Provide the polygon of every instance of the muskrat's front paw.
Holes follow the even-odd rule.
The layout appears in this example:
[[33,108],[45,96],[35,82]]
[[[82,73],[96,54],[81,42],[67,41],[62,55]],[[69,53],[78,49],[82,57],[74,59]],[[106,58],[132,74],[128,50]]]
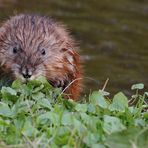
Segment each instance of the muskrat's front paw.
[[68,85],[69,84],[67,80],[56,80],[54,81],[49,81],[50,84],[54,87],[58,88],[62,88],[63,91]]

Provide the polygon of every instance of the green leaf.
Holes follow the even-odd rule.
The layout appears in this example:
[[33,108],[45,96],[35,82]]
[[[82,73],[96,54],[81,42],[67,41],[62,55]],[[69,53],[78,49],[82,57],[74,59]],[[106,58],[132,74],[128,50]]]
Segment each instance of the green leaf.
[[87,132],[87,128],[82,122],[75,118],[73,120],[73,125],[74,127],[77,131],[79,136],[85,135]]
[[88,132],[86,136],[85,136],[83,140],[84,142],[84,144],[85,142],[88,147],[92,147],[92,145],[98,142],[100,138],[100,136],[96,133],[94,133]]
[[42,83],[41,85],[35,88],[34,88],[32,92],[35,93],[39,92],[40,91],[44,88],[44,85]]
[[[27,86],[31,87],[29,86],[34,86],[34,88],[39,87],[42,85],[42,87],[45,86],[43,87],[47,87],[51,89],[52,87],[48,82],[45,77],[41,76],[38,77],[34,80],[28,82],[27,85]],[[40,87],[40,89],[41,89],[41,88]]]
[[26,118],[26,120],[24,124],[24,126],[21,132],[22,132],[22,134],[28,137],[32,137],[36,135],[37,131],[38,130],[34,128],[36,127],[34,127],[32,121],[30,117]]
[[23,116],[21,116],[16,119],[14,119],[14,126],[15,126],[18,131],[19,129],[19,133],[21,131],[24,125],[25,121],[25,117]]
[[55,125],[58,125],[59,123],[59,119],[60,119],[58,114],[57,114],[53,112],[47,112],[43,114],[42,114],[37,117],[37,124],[42,124],[53,125],[51,124]]
[[[81,118],[83,122],[84,123],[88,125],[90,125],[92,121],[91,119],[93,118],[91,117],[85,113],[80,113]],[[95,121],[94,120],[94,122],[95,122]]]
[[111,116],[105,115],[104,116],[104,120],[103,127],[104,131],[108,134],[110,134],[122,131],[126,129],[126,128],[121,122],[119,118]]
[[96,109],[94,104],[90,103],[91,104],[88,104],[87,112],[88,110],[88,112],[93,114],[96,113]]
[[98,105],[103,108],[107,108],[108,106],[108,105],[105,99],[101,93],[97,91],[95,91],[89,96],[90,102],[91,103],[97,105]]
[[47,108],[51,110],[52,108],[50,101],[48,99],[42,98],[43,99],[38,99],[37,104],[45,108]]
[[142,83],[138,83],[140,84],[136,84],[132,85],[131,89],[133,90],[138,89],[143,89],[144,88],[144,84]]
[[44,94],[41,92],[35,92],[37,93],[33,93],[31,97],[32,97],[33,100],[43,100],[41,99],[45,98],[45,94]]
[[74,101],[70,99],[66,100],[68,99],[63,99],[63,103],[65,107],[69,110],[73,110],[73,109],[77,103]]
[[98,143],[95,143],[94,145],[93,143],[91,147],[94,148],[106,148],[106,146],[102,144]]
[[44,76],[40,76],[38,77],[37,77],[35,81],[38,82],[43,83],[41,84],[45,83],[43,84],[49,84],[45,77]]
[[17,98],[17,94],[16,90],[13,89],[9,87],[2,87],[1,91],[3,99],[9,100],[13,101],[11,100],[16,100]]
[[61,120],[61,124],[64,125],[72,125],[73,123],[73,117],[72,113],[64,113]]
[[135,125],[138,126],[144,126],[142,127],[146,126],[145,120],[144,120],[140,118],[136,119],[135,120]]
[[112,111],[116,111],[125,112],[125,110],[128,106],[128,100],[126,96],[121,92],[118,93],[114,96],[112,104],[109,105],[109,110]]
[[4,117],[12,117],[13,114],[12,113],[10,108],[9,107],[6,103],[0,102],[0,115]]
[[32,107],[34,103],[32,100],[27,100],[23,101],[19,102],[19,101],[13,106],[12,110],[14,114],[24,114],[24,113],[28,114],[28,112],[30,112]]
[[21,84],[20,80],[16,79],[18,80],[15,80],[12,84],[12,88],[15,89],[20,89],[22,86],[22,82]]
[[148,92],[143,93],[148,97]]
[[142,129],[138,127],[131,127],[126,130],[122,132],[112,134],[112,135],[107,136],[105,143],[110,148],[135,148],[133,147],[138,148],[147,148],[148,142],[148,130]]
[[11,120],[9,119],[5,119],[2,117],[0,117],[0,131],[3,131],[3,127],[7,127],[10,126]]
[[81,112],[86,112],[87,110],[87,104],[77,104],[75,107],[76,111]]
[[26,84],[22,84],[24,85],[21,85],[20,89],[18,89],[19,93],[25,97],[27,97],[31,95],[32,94],[32,90],[30,89],[31,88],[26,85]]
[[144,112],[143,115],[143,116],[147,121],[148,119],[148,112]]

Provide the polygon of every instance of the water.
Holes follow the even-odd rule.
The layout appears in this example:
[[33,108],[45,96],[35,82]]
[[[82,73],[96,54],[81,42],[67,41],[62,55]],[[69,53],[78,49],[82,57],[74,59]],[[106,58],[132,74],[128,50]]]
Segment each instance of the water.
[[92,80],[85,78],[85,92],[88,92],[94,89],[98,89],[102,88],[105,81],[108,77],[110,79],[106,88],[107,91],[114,93],[122,89],[127,95],[131,93],[130,88],[132,84],[141,82],[145,84],[146,90],[148,87],[148,0],[105,0],[101,1],[97,0],[42,0],[0,0],[0,20],[3,21],[7,19],[10,15],[22,13],[26,12],[29,13],[36,13],[51,16],[56,19],[65,23],[68,27],[80,45],[81,53],[84,64],[85,77],[90,77],[94,80]]

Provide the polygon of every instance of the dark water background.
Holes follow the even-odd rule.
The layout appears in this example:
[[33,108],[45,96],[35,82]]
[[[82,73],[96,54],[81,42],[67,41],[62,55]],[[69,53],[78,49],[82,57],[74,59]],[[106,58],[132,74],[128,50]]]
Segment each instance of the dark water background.
[[91,77],[95,81],[85,78],[85,91],[102,88],[105,81],[108,77],[110,79],[108,84],[106,88],[107,91],[114,93],[121,90],[128,95],[131,93],[130,88],[132,84],[141,82],[145,84],[146,90],[148,87],[148,0],[81,0],[0,0],[0,21],[4,21],[10,16],[15,14],[27,12],[28,13],[36,13],[51,16],[56,19],[65,23],[68,27],[72,33],[72,34],[80,44],[81,54],[84,61],[85,77]]

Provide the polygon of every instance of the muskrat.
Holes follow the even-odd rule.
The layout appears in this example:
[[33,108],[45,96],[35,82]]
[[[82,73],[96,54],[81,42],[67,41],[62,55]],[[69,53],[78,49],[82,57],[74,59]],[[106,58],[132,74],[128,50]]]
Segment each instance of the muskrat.
[[4,72],[9,73],[11,78],[15,79],[19,79],[24,82],[27,82],[28,80],[32,80],[40,76],[45,76],[49,83],[55,87],[60,87],[65,93],[66,98],[70,98],[76,101],[79,97],[81,88],[81,64],[79,55],[76,51],[77,47],[74,40],[69,33],[63,24],[59,23],[48,17],[36,15],[24,14],[13,16],[8,20],[1,25],[0,30],[0,62],[1,66],[0,70]]

